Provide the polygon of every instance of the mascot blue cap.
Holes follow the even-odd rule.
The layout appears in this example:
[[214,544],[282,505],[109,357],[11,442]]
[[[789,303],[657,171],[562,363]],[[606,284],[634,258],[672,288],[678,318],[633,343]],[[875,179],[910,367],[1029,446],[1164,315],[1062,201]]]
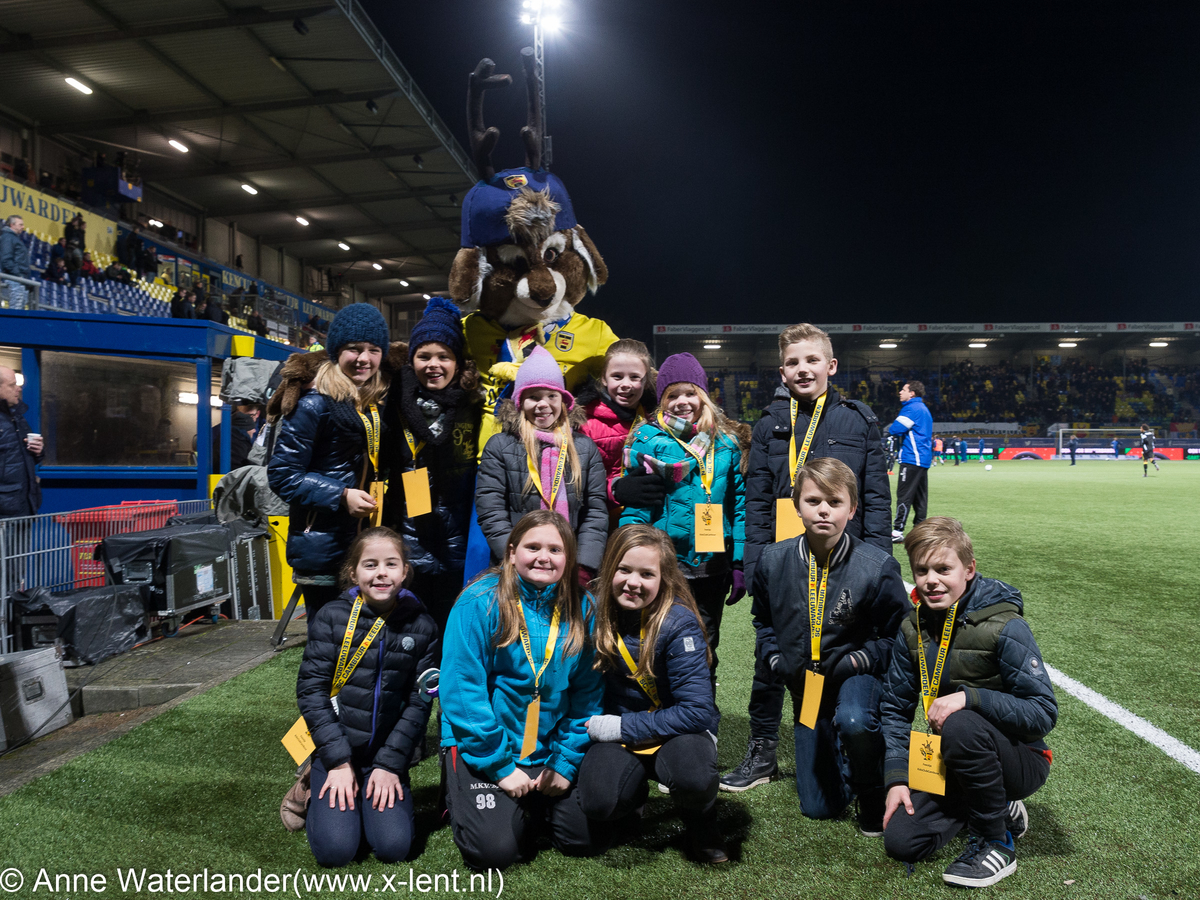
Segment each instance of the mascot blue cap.
[[481,180],[472,187],[463,200],[461,224],[461,246],[466,248],[507,243],[513,240],[506,221],[506,214],[513,199],[525,188],[538,192],[548,189],[550,199],[562,208],[555,216],[555,230],[567,230],[575,227],[577,223],[570,198],[563,183],[558,177],[543,169],[522,168],[505,169],[488,180]]

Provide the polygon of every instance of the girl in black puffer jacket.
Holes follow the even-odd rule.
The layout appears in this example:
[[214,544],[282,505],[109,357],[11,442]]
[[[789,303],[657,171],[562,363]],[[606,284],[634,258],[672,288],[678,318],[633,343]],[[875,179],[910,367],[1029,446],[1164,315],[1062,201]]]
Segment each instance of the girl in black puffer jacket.
[[[412,837],[413,803],[407,775],[414,747],[424,733],[430,712],[430,698],[416,685],[420,674],[433,667],[438,648],[437,627],[418,599],[402,586],[408,575],[402,539],[388,528],[366,530],[353,542],[342,569],[343,584],[355,585],[320,610],[311,623],[297,685],[297,701],[316,747],[311,772],[311,800],[306,825],[311,850],[320,865],[334,868],[351,862],[365,840],[380,861],[393,863],[407,857]],[[345,663],[338,667],[344,649]]]
[[292,566],[294,581],[302,588],[310,627],[320,607],[337,597],[337,570],[346,550],[376,505],[370,493],[371,483],[378,478],[372,456],[377,460],[382,424],[378,406],[389,385],[379,366],[389,344],[387,326],[380,312],[368,304],[354,304],[341,310],[331,324],[328,338],[329,358],[321,363],[311,387],[281,419],[268,469],[270,489],[290,504],[287,561]]
[[[413,576],[412,589],[423,600],[442,632],[454,602],[463,585],[466,551],[475,487],[477,438],[481,416],[482,394],[477,388],[478,375],[471,360],[464,360],[461,315],[451,301],[434,297],[409,337],[408,358],[393,378],[384,414],[383,468],[389,473],[389,488],[384,507],[384,521],[403,535]],[[418,479],[423,469],[429,494],[427,511],[414,515],[406,493],[405,472]]]

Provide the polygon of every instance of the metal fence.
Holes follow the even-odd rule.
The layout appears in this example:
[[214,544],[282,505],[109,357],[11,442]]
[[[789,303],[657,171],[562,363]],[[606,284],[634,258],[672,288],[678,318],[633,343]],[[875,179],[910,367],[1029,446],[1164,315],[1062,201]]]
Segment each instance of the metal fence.
[[10,605],[12,594],[20,590],[43,587],[54,592],[105,584],[104,564],[92,558],[97,545],[107,536],[163,527],[173,515],[191,515],[211,511],[212,501],[206,500],[134,501],[118,505],[6,519],[0,519],[0,652],[9,653],[12,649]]

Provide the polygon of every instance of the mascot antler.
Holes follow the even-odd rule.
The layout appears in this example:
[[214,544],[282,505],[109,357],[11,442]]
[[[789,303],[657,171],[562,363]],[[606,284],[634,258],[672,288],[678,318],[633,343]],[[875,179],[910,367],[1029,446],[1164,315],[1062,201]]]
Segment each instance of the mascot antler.
[[496,127],[485,127],[483,115],[483,98],[486,91],[510,86],[512,80],[510,75],[495,75],[495,62],[488,58],[483,58],[469,77],[467,112],[469,137],[474,161],[482,181],[490,180],[496,173],[491,161],[491,156],[501,133]]
[[526,153],[526,167],[535,170],[541,169],[542,162],[544,126],[542,100],[542,86],[533,48],[527,47],[521,50],[522,64],[524,69],[527,98],[527,125],[520,130]]

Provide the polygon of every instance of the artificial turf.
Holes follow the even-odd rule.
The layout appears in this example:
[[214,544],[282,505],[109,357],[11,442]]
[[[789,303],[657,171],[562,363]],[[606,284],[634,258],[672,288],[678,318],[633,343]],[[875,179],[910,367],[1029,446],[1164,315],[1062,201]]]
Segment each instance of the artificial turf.
[[[0,800],[0,869],[17,868],[26,882],[13,896],[83,897],[94,891],[33,889],[39,874],[104,874],[107,896],[165,896],[122,890],[117,870],[146,867],[150,873],[301,873],[300,898],[409,894],[408,874],[458,874],[464,892],[469,878],[447,828],[434,820],[437,766],[426,760],[412,771],[420,834],[412,863],[386,867],[370,859],[342,871],[373,879],[366,889],[303,886],[303,877],[320,875],[302,833],[288,835],[279,822],[278,805],[295,769],[278,740],[295,719],[294,682],[301,653],[292,649]],[[1024,591],[1026,613],[1049,663],[1194,747],[1200,747],[1197,571],[1200,465],[1171,462],[1145,480],[1134,463],[1090,461],[1071,469],[1065,463],[1023,462],[938,468],[930,473],[930,513],[959,516],[974,539],[981,573],[1011,582]],[[1019,869],[988,893],[1007,897],[1136,898],[1200,897],[1200,776],[1060,691],[1060,723],[1049,738],[1056,756],[1048,784],[1028,802],[1032,830],[1018,843]],[[912,898],[950,892],[939,876],[962,839],[908,876],[903,867],[885,858],[880,840],[858,836],[852,819],[815,823],[800,816],[792,784],[784,777],[763,788],[719,798],[716,815],[737,857],[730,865],[707,870],[684,860],[681,828],[666,797],[652,791],[640,834],[595,860],[566,859],[551,849],[505,873],[503,896],[548,898],[701,897]],[[748,602],[729,609],[722,631],[720,685],[722,769],[736,764],[745,748],[752,640]],[[176,897],[229,896],[211,889],[174,892]],[[788,771],[791,736],[785,734],[779,757]],[[265,889],[240,896],[273,896]]]

